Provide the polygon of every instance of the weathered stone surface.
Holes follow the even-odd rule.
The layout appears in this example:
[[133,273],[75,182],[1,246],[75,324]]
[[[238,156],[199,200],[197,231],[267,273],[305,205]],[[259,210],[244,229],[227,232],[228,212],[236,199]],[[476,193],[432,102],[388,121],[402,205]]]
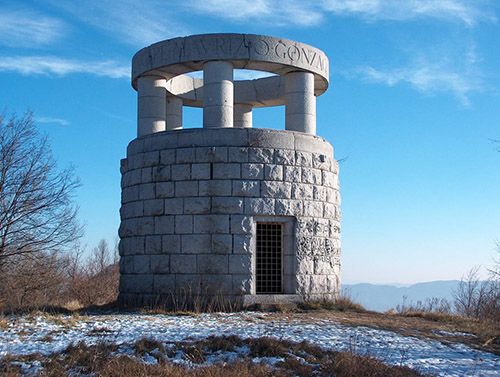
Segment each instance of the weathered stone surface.
[[163,215],[164,211],[164,200],[162,199],[152,199],[150,200],[146,200],[143,202],[144,206],[144,215],[147,216],[154,216]]
[[151,293],[153,288],[153,275],[149,274],[122,275],[120,278],[120,286],[124,286],[123,292],[139,293],[143,294]]
[[152,170],[152,180],[155,182],[162,182],[169,181],[171,178],[171,167],[172,166],[169,165],[165,166],[161,166],[153,167]]
[[270,215],[274,215],[275,213],[274,206],[275,208],[275,200],[271,198],[245,198],[245,214]]
[[155,236],[146,236],[145,240],[146,240],[145,248],[145,252],[148,254],[156,254],[161,253],[162,249],[161,238],[160,234]]
[[181,249],[180,243],[181,235],[167,234],[162,236],[162,252],[165,253],[169,254],[176,253],[180,253]]
[[244,147],[232,147],[228,148],[228,161],[231,162],[238,162],[242,163],[244,162],[248,162],[248,148]]
[[127,187],[122,190],[122,203],[126,203],[139,200],[139,187],[141,187],[137,185],[135,186]]
[[245,275],[232,275],[232,293],[240,295],[241,294],[247,294],[252,291],[251,290],[253,280],[252,275],[248,274],[243,274]]
[[312,167],[312,154],[304,151],[297,150],[296,153],[296,165],[301,167],[305,167],[307,168]]
[[133,170],[125,172],[122,176],[121,184],[122,188],[128,187],[134,185],[142,183],[142,170],[140,169],[136,169],[138,170]]
[[153,151],[151,152],[145,152],[143,155],[143,163],[141,167],[144,166],[144,167],[157,166],[159,162],[160,155],[158,151]]
[[153,183],[146,183],[148,184],[143,184],[139,185],[139,198],[140,200],[153,199],[155,198],[155,184]]
[[249,151],[249,162],[254,163],[270,163],[270,164],[274,163],[274,149],[264,148],[250,148]]
[[261,194],[263,197],[282,198],[291,198],[292,184],[288,182],[276,181],[263,181],[261,184]]
[[300,182],[302,181],[301,172],[301,167],[297,166],[284,166],[284,179],[285,181],[294,182]]
[[172,294],[175,290],[175,275],[171,274],[167,274],[163,273],[163,274],[154,275],[153,280],[153,293],[162,294]]
[[137,274],[146,274],[151,272],[150,261],[150,256],[148,255],[138,255],[134,256],[134,263],[133,261],[134,267],[134,273]]
[[312,200],[314,196],[314,185],[295,183],[292,186],[292,198],[294,199],[307,200]]
[[243,196],[254,197],[260,195],[260,181],[243,180],[245,181],[236,180],[232,182],[232,194],[235,196]]
[[327,200],[327,188],[325,187],[318,186],[314,186],[313,196],[314,200],[319,201],[323,201],[323,202]]
[[322,179],[322,177],[321,170],[315,169],[306,168],[302,168],[302,182],[317,185],[321,185]]
[[222,234],[213,234],[211,237],[211,247],[212,253],[219,254],[230,254],[232,251],[233,236],[229,234],[230,235]]
[[203,274],[202,277],[202,286],[203,292],[207,294],[218,295],[226,295],[231,293],[232,289],[232,275],[215,275]]
[[171,256],[162,254],[163,255],[151,255],[150,263],[151,265],[151,272],[155,274],[166,274],[170,272],[170,257]]
[[283,179],[283,165],[267,164],[265,166],[265,179],[268,180],[273,180],[282,181]]
[[228,274],[228,255],[218,255],[208,254],[206,255],[197,255],[197,261],[198,273],[205,274]]
[[132,202],[124,204],[122,206],[120,209],[120,214],[122,219],[126,219],[136,217],[140,217],[144,215],[144,208],[143,210],[144,202],[142,201],[134,201],[136,202]]
[[189,164],[175,164],[171,166],[171,179],[175,181],[179,181],[188,180],[191,178],[191,165]]
[[212,213],[217,214],[243,214],[243,198],[235,197],[213,197],[212,200]]
[[233,234],[250,234],[254,233],[255,229],[255,224],[252,216],[244,215],[231,215],[231,230]]
[[262,180],[264,177],[264,164],[250,163],[245,163],[241,165],[241,177],[244,179]]
[[131,274],[135,271],[133,271],[134,263],[133,265],[134,257],[135,256],[129,256],[123,257],[123,255],[120,259],[120,274]]
[[211,252],[211,236],[206,234],[186,234],[181,236],[182,249],[182,253],[191,254],[207,254]]
[[252,239],[253,238],[251,234],[235,234],[233,237],[234,241],[233,252],[233,254],[252,254],[253,250],[254,250],[253,246]]
[[231,196],[231,180],[212,180],[210,181],[199,181],[199,196]]
[[211,198],[207,197],[196,197],[192,198],[184,198],[184,214],[205,214],[210,212],[211,206]]
[[179,274],[175,275],[176,287],[176,291],[180,294],[186,295],[202,293],[201,280],[201,275],[195,274]]
[[191,165],[191,175],[192,179],[197,180],[203,180],[210,179],[211,172],[211,168],[210,163],[196,163]]
[[170,272],[173,273],[191,274],[197,272],[197,255],[177,254],[171,254],[170,257]]
[[144,168],[140,170],[141,174],[141,183],[150,183],[153,181],[153,177],[152,168]]
[[275,151],[275,162],[276,164],[285,165],[294,165],[295,163],[295,152],[292,148],[292,150],[277,149]]
[[156,183],[156,197],[159,198],[169,198],[174,196],[175,191],[175,187],[173,182],[158,182],[160,183]]
[[213,179],[239,179],[241,175],[241,165],[238,163],[213,163]]
[[165,149],[167,150],[162,150],[160,153],[160,161],[162,165],[166,165],[173,164],[176,162],[176,150],[174,149]]
[[[176,215],[175,218],[175,233],[178,234],[188,234],[193,233],[193,216],[191,215]],[[196,215],[195,218],[197,217]]]
[[196,161],[195,152],[195,148],[178,148],[176,151],[176,162],[179,163],[191,163]]
[[194,215],[194,233],[207,233],[211,234],[216,233],[229,233],[229,215]]
[[140,236],[138,237],[132,237],[122,238],[120,242],[120,256],[135,255],[145,254],[145,236]]
[[189,197],[198,196],[198,181],[177,181],[179,182],[175,182],[175,195],[178,197]]
[[196,162],[228,162],[228,147],[203,147],[201,148],[196,148]]
[[300,200],[280,199],[276,199],[275,204],[275,211],[276,215],[295,216],[301,216],[303,212],[303,202]]
[[154,234],[159,234],[161,235],[166,234],[170,234],[174,233],[174,216],[160,216],[154,218]]
[[252,255],[248,254],[234,254],[229,256],[229,273],[232,274],[242,275],[246,274],[250,271],[252,271]]

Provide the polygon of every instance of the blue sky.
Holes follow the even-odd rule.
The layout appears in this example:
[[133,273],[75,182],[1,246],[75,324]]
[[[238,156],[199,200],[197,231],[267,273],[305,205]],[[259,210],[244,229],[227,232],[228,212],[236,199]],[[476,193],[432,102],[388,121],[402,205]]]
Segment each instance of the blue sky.
[[[149,44],[172,37],[215,32],[233,32],[272,35],[310,44],[324,51],[330,60],[330,89],[317,100],[318,134],[330,141],[341,164],[343,282],[384,283],[458,279],[474,265],[491,265],[496,239],[500,239],[500,155],[491,139],[500,139],[500,6],[496,0],[328,0],[306,1],[238,0],[132,1],[96,0],[78,1],[64,0],[4,1],[0,2],[0,107],[20,113],[32,108],[39,128],[49,135],[59,166],[73,164],[84,186],[77,192],[81,219],[87,223],[85,241],[91,248],[103,237],[113,243],[119,224],[120,188],[119,162],[136,133],[136,93],[130,85],[130,66],[133,53]],[[284,128],[284,108],[255,109],[254,127]],[[201,127],[201,110],[184,109],[184,124],[188,127]]]

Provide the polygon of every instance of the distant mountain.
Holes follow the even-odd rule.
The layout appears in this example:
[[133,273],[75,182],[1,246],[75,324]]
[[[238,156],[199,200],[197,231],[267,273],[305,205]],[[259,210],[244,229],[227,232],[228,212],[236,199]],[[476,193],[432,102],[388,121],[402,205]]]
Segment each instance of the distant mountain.
[[397,305],[401,305],[405,301],[406,304],[416,303],[420,301],[424,302],[426,299],[437,298],[453,301],[453,293],[461,282],[457,280],[450,281],[440,281],[419,283],[409,286],[395,285],[379,285],[364,283],[351,285],[347,284],[342,284],[342,293],[350,297],[353,301],[358,302],[367,309],[378,311],[386,311],[390,309],[395,309]]

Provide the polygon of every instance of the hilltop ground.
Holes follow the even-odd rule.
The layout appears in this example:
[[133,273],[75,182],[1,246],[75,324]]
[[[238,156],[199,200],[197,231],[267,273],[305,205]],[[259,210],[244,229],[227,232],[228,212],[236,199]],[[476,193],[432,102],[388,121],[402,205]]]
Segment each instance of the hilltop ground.
[[38,313],[7,316],[0,320],[0,374],[12,376],[23,375],[87,375],[92,373],[109,376],[181,375],[228,376],[293,376],[325,375],[352,376],[358,375],[389,376],[443,375],[450,376],[500,376],[500,332],[496,327],[450,315],[415,313],[405,315],[390,313],[361,312],[335,312],[310,308],[291,312],[248,312],[199,314],[191,313],[161,314],[157,312],[125,313],[50,314]]

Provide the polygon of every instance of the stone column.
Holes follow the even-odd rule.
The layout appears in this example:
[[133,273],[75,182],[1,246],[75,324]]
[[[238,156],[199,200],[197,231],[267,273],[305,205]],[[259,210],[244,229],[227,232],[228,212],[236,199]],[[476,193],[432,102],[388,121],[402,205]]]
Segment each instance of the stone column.
[[169,95],[166,99],[166,130],[173,130],[182,129],[182,118],[183,104],[182,99],[174,96]]
[[285,95],[286,113],[285,130],[298,131],[314,135],[316,134],[316,99],[314,93],[314,74],[307,72],[289,72],[285,78]]
[[224,61],[211,61],[204,64],[203,69],[203,128],[233,127],[233,107],[234,97],[233,74],[233,67],[232,63]]
[[137,131],[138,137],[158,132],[164,131],[166,126],[166,79],[156,76],[143,76],[138,78],[137,84],[138,100],[138,110],[137,114],[138,118],[138,127]]
[[252,105],[248,104],[234,104],[234,127],[241,128],[252,128]]

